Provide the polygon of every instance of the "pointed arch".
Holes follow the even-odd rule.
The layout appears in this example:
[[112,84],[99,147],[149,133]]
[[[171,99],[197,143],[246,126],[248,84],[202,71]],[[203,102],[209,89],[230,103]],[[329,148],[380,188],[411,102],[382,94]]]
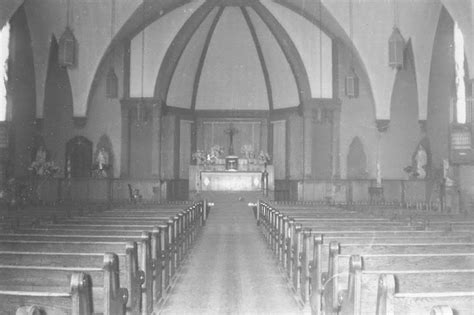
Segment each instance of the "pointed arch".
[[66,164],[65,171],[66,177],[89,177],[92,166],[92,142],[88,139],[82,136],[75,136],[66,143]]
[[360,138],[357,135],[352,141],[349,147],[347,158],[347,179],[364,179],[368,177],[367,162],[367,157],[364,148],[364,146]]

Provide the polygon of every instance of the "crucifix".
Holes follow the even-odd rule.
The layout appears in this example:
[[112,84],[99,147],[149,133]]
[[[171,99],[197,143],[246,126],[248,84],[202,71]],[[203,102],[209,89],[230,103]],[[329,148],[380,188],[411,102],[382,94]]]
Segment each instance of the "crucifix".
[[234,135],[238,133],[239,131],[238,129],[234,127],[232,123],[231,123],[228,128],[223,131],[229,136],[230,141],[228,153],[230,155],[234,155],[233,144],[233,139]]

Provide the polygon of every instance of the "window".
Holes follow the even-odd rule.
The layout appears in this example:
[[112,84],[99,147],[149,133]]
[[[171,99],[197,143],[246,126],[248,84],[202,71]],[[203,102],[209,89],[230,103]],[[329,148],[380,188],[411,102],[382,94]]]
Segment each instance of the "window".
[[464,124],[467,122],[466,101],[465,75],[464,66],[464,40],[463,35],[457,23],[455,23],[454,28],[454,46],[455,68],[455,75],[456,97],[455,107],[456,109],[456,122],[460,124]]
[[6,121],[7,101],[7,91],[6,87],[7,83],[7,72],[9,49],[10,26],[8,22],[0,31],[0,121]]

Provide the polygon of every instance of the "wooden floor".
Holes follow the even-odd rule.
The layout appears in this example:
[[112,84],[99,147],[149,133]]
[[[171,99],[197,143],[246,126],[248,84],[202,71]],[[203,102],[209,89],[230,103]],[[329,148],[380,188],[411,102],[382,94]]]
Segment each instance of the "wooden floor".
[[257,227],[253,212],[247,205],[249,201],[253,201],[235,194],[222,193],[213,195],[214,206],[200,237],[184,265],[178,278],[177,282],[163,307],[163,314],[299,314],[300,310],[278,268],[271,252],[267,247]]

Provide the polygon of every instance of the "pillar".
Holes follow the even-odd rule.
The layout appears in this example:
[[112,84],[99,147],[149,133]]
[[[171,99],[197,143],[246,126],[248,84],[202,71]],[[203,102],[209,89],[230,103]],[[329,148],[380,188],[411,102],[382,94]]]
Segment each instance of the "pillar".
[[160,178],[161,174],[161,148],[162,120],[161,122],[162,114],[162,104],[154,104],[152,110],[152,176],[156,178]]
[[303,163],[304,167],[303,174],[303,179],[310,178],[312,177],[312,147],[313,139],[312,141],[313,133],[313,128],[314,114],[313,110],[309,109],[305,109],[303,113],[303,145],[304,156]]

